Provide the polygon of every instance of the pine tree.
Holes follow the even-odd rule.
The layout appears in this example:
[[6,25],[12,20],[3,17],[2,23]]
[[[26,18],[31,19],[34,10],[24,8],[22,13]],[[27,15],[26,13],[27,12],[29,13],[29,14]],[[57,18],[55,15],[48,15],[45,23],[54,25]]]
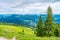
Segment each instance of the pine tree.
[[36,36],[42,36],[41,32],[42,30],[41,31],[42,27],[42,18],[41,15],[38,21],[37,27],[36,28],[36,32],[37,30]]
[[49,5],[47,12],[47,17],[45,22],[45,26],[47,33],[46,35],[49,36],[53,36],[54,35],[53,30],[54,26],[53,23],[53,19],[52,10],[50,6]]

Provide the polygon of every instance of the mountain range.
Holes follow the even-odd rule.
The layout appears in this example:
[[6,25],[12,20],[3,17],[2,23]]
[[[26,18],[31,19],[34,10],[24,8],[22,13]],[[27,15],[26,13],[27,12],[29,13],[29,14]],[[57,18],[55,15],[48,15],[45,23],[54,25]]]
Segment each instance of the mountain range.
[[[12,23],[22,25],[31,26],[35,27],[38,21],[40,15],[34,14],[24,14],[26,15],[18,14],[0,14],[0,22],[5,23]],[[54,22],[59,24],[60,22],[60,14],[54,14],[53,17],[54,18]],[[41,14],[43,22],[44,22],[46,18],[46,14]]]

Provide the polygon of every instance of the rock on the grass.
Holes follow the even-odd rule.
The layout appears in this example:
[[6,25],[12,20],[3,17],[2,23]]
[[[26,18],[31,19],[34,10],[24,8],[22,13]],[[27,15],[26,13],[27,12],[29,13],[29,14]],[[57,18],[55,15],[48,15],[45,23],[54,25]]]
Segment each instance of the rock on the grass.
[[1,37],[0,36],[0,40],[8,40],[8,39]]
[[16,40],[16,37],[14,37],[10,40]]
[[12,39],[8,39],[3,37],[0,37],[0,40],[16,40],[16,38],[14,36]]

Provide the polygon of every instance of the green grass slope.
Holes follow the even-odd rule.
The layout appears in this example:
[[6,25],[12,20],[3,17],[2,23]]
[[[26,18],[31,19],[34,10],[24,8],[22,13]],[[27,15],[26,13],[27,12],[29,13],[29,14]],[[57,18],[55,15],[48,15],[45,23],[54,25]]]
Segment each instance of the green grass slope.
[[[34,33],[34,30],[31,29],[32,29],[24,26],[0,25],[0,37],[5,37],[5,38],[12,39],[13,37],[16,37],[16,40],[60,40],[60,37],[36,37]],[[23,31],[24,30],[24,32]],[[24,34],[23,34],[24,33]]]
[[21,30],[24,30],[24,34],[27,35],[33,35],[34,33],[32,29],[22,26],[18,26],[6,25],[0,25],[0,36],[5,36],[3,37],[11,38],[20,34],[23,35],[23,31]]

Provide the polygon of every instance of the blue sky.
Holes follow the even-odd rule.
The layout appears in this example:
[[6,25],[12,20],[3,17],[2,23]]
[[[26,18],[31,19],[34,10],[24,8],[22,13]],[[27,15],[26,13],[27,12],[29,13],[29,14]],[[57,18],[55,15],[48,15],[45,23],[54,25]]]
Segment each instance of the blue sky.
[[47,11],[48,6],[51,6],[52,10],[54,14],[59,14],[60,12],[60,0],[0,0],[0,14],[15,14],[13,13],[18,14],[33,14],[46,13]]

